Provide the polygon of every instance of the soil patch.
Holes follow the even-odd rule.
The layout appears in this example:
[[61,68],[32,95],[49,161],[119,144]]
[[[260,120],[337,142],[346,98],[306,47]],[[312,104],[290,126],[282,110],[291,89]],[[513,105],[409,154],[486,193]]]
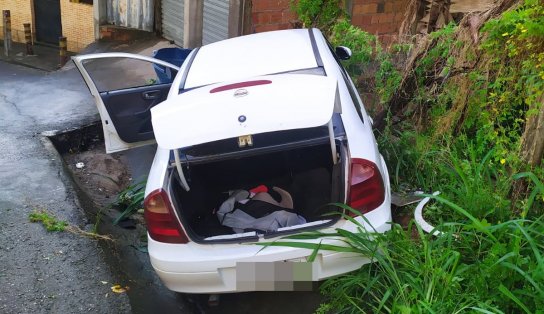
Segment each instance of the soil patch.
[[101,243],[106,253],[106,257],[112,269],[122,280],[121,285],[129,287],[128,293],[133,313],[172,312],[178,312],[186,307],[177,294],[165,288],[153,270],[147,252],[147,235],[143,215],[139,213],[133,215],[121,225],[113,225],[113,221],[117,218],[121,211],[113,205],[119,193],[132,183],[132,178],[127,158],[123,153],[105,154],[102,125],[98,122],[84,127],[54,134],[48,134],[50,139],[64,160],[64,165],[73,178],[78,197],[87,216],[89,223],[86,227],[87,231],[97,230],[99,234],[109,235],[115,241],[106,243]]

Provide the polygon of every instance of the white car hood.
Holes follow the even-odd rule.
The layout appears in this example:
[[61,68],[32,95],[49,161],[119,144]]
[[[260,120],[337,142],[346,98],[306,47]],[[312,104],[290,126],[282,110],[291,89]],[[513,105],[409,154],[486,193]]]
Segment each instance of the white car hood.
[[[156,140],[159,146],[166,149],[175,149],[223,139],[275,131],[313,127],[324,125],[331,119],[334,109],[340,107],[336,80],[322,76],[298,74],[281,74],[251,78],[246,80],[214,84],[188,91],[170,98],[151,109],[153,127]],[[244,86],[244,82],[259,82],[260,85]],[[226,90],[217,92],[217,88]]]

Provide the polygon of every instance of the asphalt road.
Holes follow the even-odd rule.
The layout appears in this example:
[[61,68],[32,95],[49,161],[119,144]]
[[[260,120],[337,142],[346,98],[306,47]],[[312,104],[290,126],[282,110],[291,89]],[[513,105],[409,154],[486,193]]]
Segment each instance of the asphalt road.
[[[29,222],[28,214],[35,209],[45,209],[60,219],[82,228],[89,223],[78,201],[68,174],[63,171],[62,160],[43,139],[42,132],[53,130],[64,130],[86,125],[99,119],[93,100],[77,70],[72,65],[66,70],[48,73],[0,62],[0,313],[154,313],[152,309],[167,313],[207,312],[212,313],[312,313],[320,302],[319,292],[271,292],[234,294],[222,295],[219,307],[206,308],[206,296],[193,296],[177,294],[158,286],[154,288],[162,297],[152,293],[135,295],[131,293],[114,294],[109,287],[115,284],[125,284],[126,276],[119,276],[117,264],[110,268],[111,258],[96,241],[69,233],[49,233],[39,224]],[[144,171],[139,160],[128,156],[129,167],[135,172]],[[129,280],[135,281],[142,280],[136,271]],[[136,269],[145,265],[132,265]]]
[[113,294],[110,288],[117,281],[104,260],[104,254],[96,241],[69,233],[49,233],[39,224],[29,222],[28,214],[34,209],[45,209],[59,218],[82,228],[87,222],[65,173],[63,173],[60,158],[43,145],[40,133],[49,130],[60,130],[85,124],[97,120],[97,113],[91,98],[79,74],[74,70],[61,71],[49,74],[0,61],[0,313],[70,313],[81,312],[104,313],[120,313],[131,312],[127,294]]

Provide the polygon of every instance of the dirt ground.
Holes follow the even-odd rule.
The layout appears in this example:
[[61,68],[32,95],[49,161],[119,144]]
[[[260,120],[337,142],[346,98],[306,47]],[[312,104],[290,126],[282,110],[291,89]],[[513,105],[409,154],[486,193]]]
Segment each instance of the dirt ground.
[[72,176],[79,198],[82,203],[89,221],[87,226],[90,232],[96,226],[99,234],[110,236],[114,241],[101,241],[110,265],[123,280],[129,288],[128,293],[133,313],[172,312],[191,312],[177,294],[165,288],[151,267],[147,253],[147,235],[142,213],[136,213],[118,225],[112,224],[121,212],[120,208],[113,206],[119,193],[133,183],[131,171],[128,166],[127,158],[123,153],[111,154],[105,154],[100,124],[94,124],[74,131],[55,136],[52,139],[63,158],[66,168]]

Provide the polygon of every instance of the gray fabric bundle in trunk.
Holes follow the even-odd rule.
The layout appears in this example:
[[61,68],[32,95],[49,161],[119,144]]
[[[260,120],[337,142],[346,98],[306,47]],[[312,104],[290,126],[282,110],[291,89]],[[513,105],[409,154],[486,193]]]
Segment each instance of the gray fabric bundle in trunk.
[[[250,192],[245,190],[238,190],[232,193],[228,199],[224,201],[217,212],[218,218],[221,224],[232,228],[235,232],[240,233],[247,229],[268,232],[274,232],[279,228],[302,224],[306,223],[305,218],[292,211],[293,207],[293,202],[291,197],[288,192],[277,187],[273,187],[273,190],[281,196],[281,200],[278,203],[269,193],[261,192],[256,194],[250,198]],[[266,202],[268,208],[263,208],[265,212],[272,211],[262,216],[258,214],[253,216],[243,211],[249,204],[249,202]]]

